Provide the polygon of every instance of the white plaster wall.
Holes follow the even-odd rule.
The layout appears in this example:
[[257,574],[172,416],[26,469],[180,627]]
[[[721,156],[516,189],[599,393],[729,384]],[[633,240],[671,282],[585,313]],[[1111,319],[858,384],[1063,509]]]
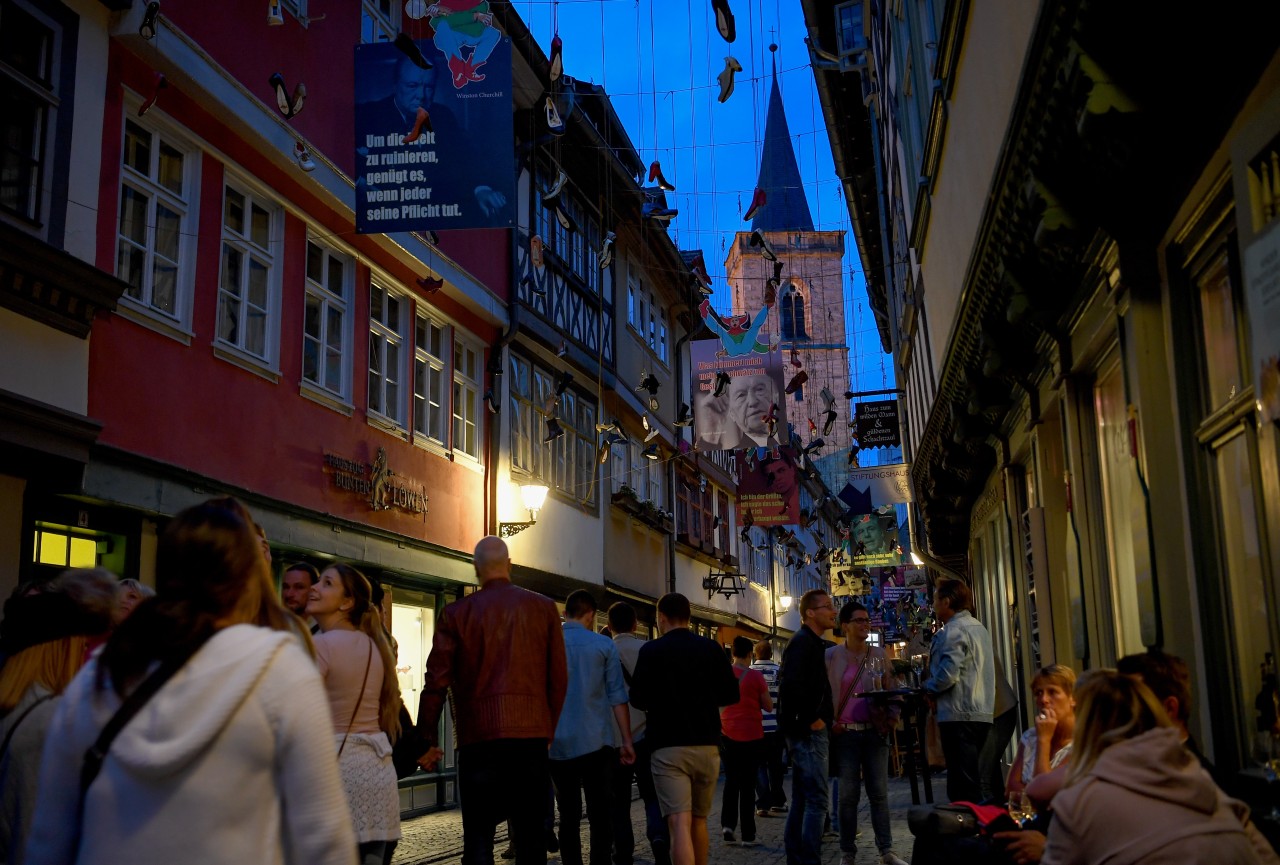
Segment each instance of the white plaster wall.
[[928,230],[921,258],[935,375],[940,371],[950,337],[978,229],[1006,132],[1039,6],[1023,0],[987,0],[969,5],[970,16],[955,76],[955,83],[947,111],[948,122],[931,204]]
[[89,353],[88,341],[76,338],[7,309],[0,308],[0,390],[5,390],[82,415],[87,413],[87,376]]

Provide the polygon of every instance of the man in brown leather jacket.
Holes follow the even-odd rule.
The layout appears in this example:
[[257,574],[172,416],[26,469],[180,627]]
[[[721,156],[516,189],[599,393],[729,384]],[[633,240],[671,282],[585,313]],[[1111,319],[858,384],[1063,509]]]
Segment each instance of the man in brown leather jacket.
[[443,753],[435,741],[439,718],[447,695],[452,696],[458,746],[459,793],[463,817],[463,865],[493,862],[493,834],[498,823],[507,819],[514,839],[517,865],[543,865],[547,857],[544,823],[549,783],[548,744],[553,737],[566,694],[567,674],[565,650],[558,610],[550,599],[511,584],[511,563],[506,543],[493,535],[480,540],[473,558],[481,589],[444,608],[437,621],[416,723],[432,747],[419,762],[430,771]]

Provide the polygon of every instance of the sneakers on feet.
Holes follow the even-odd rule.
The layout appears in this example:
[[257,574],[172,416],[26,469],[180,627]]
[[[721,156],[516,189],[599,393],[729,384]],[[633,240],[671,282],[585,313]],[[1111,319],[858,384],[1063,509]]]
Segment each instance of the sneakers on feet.
[[887,851],[881,855],[880,862],[884,865],[908,865],[908,863],[897,855],[892,851]]
[[723,830],[723,843],[732,845],[737,843],[735,837],[734,831],[726,826]]
[[756,816],[764,818],[771,816],[769,809],[759,809],[755,811]]
[[740,846],[745,847],[758,847],[760,842],[754,839],[745,839],[745,838],[741,841]]

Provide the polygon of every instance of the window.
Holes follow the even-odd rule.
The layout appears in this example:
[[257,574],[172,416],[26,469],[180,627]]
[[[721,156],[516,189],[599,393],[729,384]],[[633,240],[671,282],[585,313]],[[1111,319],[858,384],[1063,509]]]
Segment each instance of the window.
[[657,335],[656,344],[654,349],[658,359],[664,363],[667,363],[667,334],[666,313],[666,309],[661,309],[656,317],[657,319]]
[[[361,19],[361,43],[389,42],[394,40],[399,30],[399,8],[401,4],[392,0],[363,0]],[[306,0],[291,0],[296,3]]]
[[639,290],[635,281],[629,278],[628,281],[628,323],[633,327],[639,328],[638,292]]
[[0,80],[3,84],[0,104],[3,108],[0,133],[0,209],[30,222],[41,220],[41,189],[46,171],[47,139],[56,100],[53,76],[55,30],[13,2],[0,2]]
[[404,319],[407,307],[398,296],[374,282],[370,282],[370,321],[368,391],[368,409],[402,426],[405,422],[400,385],[403,377],[402,364],[402,349],[404,341]]
[[217,327],[217,339],[260,360],[270,362],[273,345],[269,329],[272,299],[271,283],[274,260],[272,249],[277,209],[257,195],[228,184],[225,190]]
[[841,57],[847,55],[865,51],[867,45],[864,33],[864,25],[863,20],[864,12],[862,0],[855,0],[855,2],[845,3],[835,8],[837,37],[837,49]]
[[414,394],[414,435],[424,437],[444,447],[446,440],[446,398],[445,359],[447,350],[446,329],[429,318],[419,315],[416,320]]
[[677,494],[676,527],[677,534],[686,536],[681,539],[695,546],[707,543],[722,550],[726,550],[727,534],[727,514],[723,525],[715,528],[717,488],[708,483],[703,491],[701,482],[690,477],[683,477],[680,482]]
[[158,313],[174,321],[187,319],[189,301],[182,287],[189,278],[190,263],[188,231],[195,185],[192,177],[194,158],[167,136],[132,119],[125,120],[115,274],[130,286],[125,294],[148,312]]
[[556,416],[565,434],[550,442],[544,442],[547,416],[544,408],[554,392],[554,373],[512,354],[510,364],[511,453],[513,469],[524,472],[556,489],[585,503],[594,503],[596,496],[596,405],[570,388],[560,397]]
[[780,319],[781,339],[786,340],[808,339],[805,323],[805,308],[803,296],[794,284],[789,284],[783,295],[780,311]]
[[307,247],[303,347],[303,380],[342,398],[347,396],[347,376],[344,368],[346,355],[348,294],[352,268],[348,258],[309,239]]
[[454,353],[453,416],[454,421],[453,448],[479,460],[479,422],[480,408],[481,356],[478,350],[455,339]]
[[[537,172],[536,232],[544,241],[544,251],[552,252],[567,274],[571,274],[595,294],[599,294],[601,285],[598,251],[603,238],[599,221],[590,209],[576,198],[567,186],[550,202],[542,201],[541,190],[552,185],[558,172],[545,167]],[[557,209],[562,209],[575,227],[572,231],[561,224],[556,214]]]

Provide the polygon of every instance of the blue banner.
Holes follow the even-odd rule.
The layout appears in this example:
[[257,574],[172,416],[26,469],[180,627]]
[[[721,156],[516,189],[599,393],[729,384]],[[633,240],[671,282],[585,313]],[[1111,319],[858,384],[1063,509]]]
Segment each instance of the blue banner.
[[361,44],[355,47],[356,229],[360,234],[512,226],[516,202],[512,99],[511,43],[492,25],[488,14],[464,13],[433,18],[434,39],[404,40],[419,56],[392,43]]

